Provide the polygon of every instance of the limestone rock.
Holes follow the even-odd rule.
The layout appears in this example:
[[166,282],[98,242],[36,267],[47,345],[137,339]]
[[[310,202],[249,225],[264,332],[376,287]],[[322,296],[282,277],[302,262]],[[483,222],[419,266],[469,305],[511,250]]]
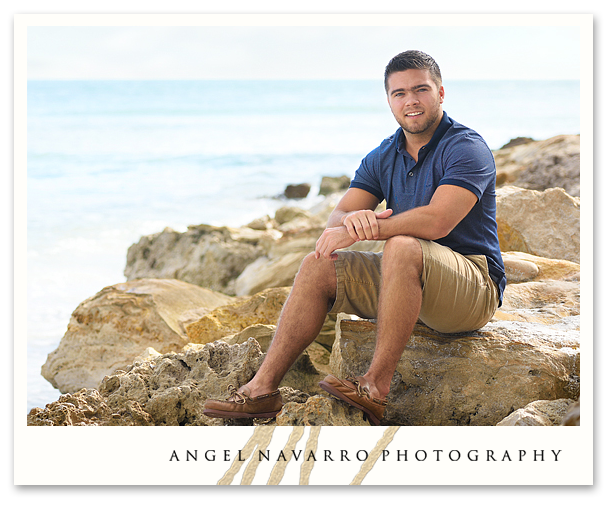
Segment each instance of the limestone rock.
[[492,321],[508,320],[546,324],[557,324],[561,322],[567,325],[571,318],[578,318],[580,311],[580,284],[576,282],[557,280],[544,280],[507,285],[504,294],[504,301],[502,307],[497,310]]
[[186,332],[190,342],[204,344],[240,332],[246,328],[256,324],[271,325],[276,324],[283,306],[290,292],[289,287],[267,289],[255,295],[215,309],[197,321],[190,324],[186,327]]
[[[264,356],[256,339],[250,338],[245,342],[231,345],[221,341],[205,344],[190,344],[180,353],[150,354],[143,360],[137,360],[124,371],[119,371],[103,378],[98,389],[83,389],[74,394],[64,395],[44,408],[35,408],[28,414],[28,425],[56,426],[61,425],[154,425],[158,426],[169,425],[241,425],[276,424],[270,419],[236,421],[230,421],[206,417],[203,413],[204,401],[209,398],[224,399],[228,397],[228,385],[240,386],[248,382],[259,368]],[[305,352],[289,371],[285,379],[290,386],[281,385],[280,390],[284,403],[292,405],[306,402],[310,395],[294,386],[302,386],[313,392],[312,383],[319,381],[320,375]],[[329,413],[336,420],[346,411],[343,407],[333,406]],[[300,417],[314,417],[314,412]]]
[[[266,288],[288,286],[292,286],[295,277],[305,256],[314,250],[316,242],[325,227],[318,222],[315,226],[298,227],[292,230],[285,230],[282,236],[269,247],[266,253],[246,267],[235,281],[235,288],[236,294],[241,296],[252,295]],[[298,223],[301,218],[297,218],[284,224],[288,225]]]
[[548,188],[561,187],[570,195],[576,197],[580,197],[580,136],[573,136],[558,136],[541,142],[535,157],[519,175],[513,184],[524,188],[542,191]]
[[59,400],[47,405],[44,409],[38,408],[33,408],[27,416],[27,426],[83,426],[87,425],[98,426],[149,426],[154,425],[151,417],[135,402],[128,402],[115,411],[111,409],[98,391],[94,389],[83,389],[73,394],[60,395]]
[[[305,231],[306,236],[316,236],[316,241],[320,233],[318,230],[324,230],[326,223],[320,216],[312,215],[309,211],[296,207],[282,207],[276,211],[274,222],[278,231],[282,233],[282,237],[284,243],[294,240],[294,234],[300,234]],[[272,249],[275,244],[271,245]]]
[[[129,280],[141,277],[179,279],[231,295],[245,296],[255,294],[267,288],[291,286],[304,257],[314,250],[316,242],[325,228],[327,220],[342,194],[334,193],[309,211],[296,207],[286,206],[278,209],[273,220],[267,216],[254,221],[242,229],[202,225],[192,228],[182,234],[169,229],[154,235],[143,237],[129,249],[125,274]],[[354,244],[350,249],[369,251],[380,251],[384,243],[367,241]]]
[[[327,375],[331,373],[330,366],[330,351],[324,346],[315,341],[307,347],[306,351],[312,363],[322,376],[320,380]],[[316,382],[316,391],[318,388]]]
[[280,386],[279,388],[284,404],[291,402],[300,403],[305,403],[310,396],[307,394],[298,390],[288,387]]
[[503,252],[502,256],[505,267],[508,283],[517,283],[531,281],[552,280],[578,281],[580,278],[580,264],[564,260],[551,259],[528,254],[521,252]]
[[281,256],[269,258],[269,257],[260,257],[245,268],[235,282],[235,291],[237,295],[242,296],[251,295],[271,287],[292,286],[295,277],[304,259],[308,252],[301,252],[297,251]]
[[298,184],[294,185],[291,184],[286,187],[284,192],[284,196],[289,199],[303,199],[307,197],[311,188],[311,185],[307,183]]
[[526,260],[503,255],[503,260],[507,279],[507,283],[514,283],[530,281],[536,278],[539,273],[539,267],[533,262]]
[[275,228],[278,226],[277,222],[273,219],[266,215],[264,217],[258,218],[250,222],[246,227],[256,230],[261,230],[263,231]]
[[[579,394],[579,329],[567,329],[560,326],[498,321],[490,323],[478,331],[454,335],[439,334],[422,325],[417,325],[403,353],[393,378],[383,423],[391,425],[495,425],[512,412],[536,400],[551,400],[563,398],[577,398]],[[376,325],[369,321],[349,321],[339,317],[337,323],[337,335],[329,363],[333,374],[339,377],[362,375],[368,368],[374,352]]]
[[321,389],[318,387],[318,383],[324,378],[326,374],[318,370],[313,363],[307,350],[300,355],[281,381],[280,386],[288,386],[300,391],[307,393],[309,395],[313,395],[321,393]]
[[[316,377],[309,377],[304,381],[295,380],[294,378],[288,378],[281,383],[293,386],[301,385],[301,390],[309,391],[311,390],[318,391],[317,385],[314,388],[303,388],[302,384],[312,385],[316,385],[320,374],[324,376],[330,373],[329,363],[330,357],[330,351],[324,346],[315,341],[307,347],[305,351],[314,368],[313,370],[309,364],[302,364],[302,369],[309,375],[313,374]],[[270,325],[257,324],[248,327],[238,334],[228,336],[218,340],[231,345],[244,343],[251,338],[256,339],[260,346],[263,353],[267,352],[275,334],[276,326]],[[334,330],[333,332],[333,341],[334,339]]]
[[529,189],[542,191],[548,188],[560,187],[572,196],[576,197],[580,196],[580,135],[561,135],[543,141],[529,142],[504,147],[494,152],[497,170],[497,186],[508,184]]
[[124,273],[128,280],[140,278],[157,278],[178,279],[230,295],[234,295],[234,281],[246,266],[265,253],[266,249],[278,236],[279,232],[254,230],[246,227],[239,229],[202,225],[189,227],[187,232],[181,233],[167,229],[160,233],[142,237],[138,243],[131,246],[127,254],[127,261]]
[[363,419],[362,412],[350,406],[346,403],[337,401],[326,396],[317,395],[307,399],[305,403],[290,402],[285,404],[282,410],[278,415],[275,423],[279,426],[368,426],[371,425]]
[[276,329],[275,325],[256,324],[245,328],[242,332],[224,337],[218,340],[230,345],[241,344],[247,341],[251,338],[255,339],[259,344],[263,353],[266,353],[273,339]]
[[326,318],[322,328],[315,341],[322,345],[325,349],[331,350],[334,343],[335,337],[335,329],[336,325],[337,315],[332,315],[328,314]]
[[542,400],[532,402],[523,408],[519,409],[512,413],[497,424],[499,426],[556,426],[560,425],[567,412],[569,405],[573,403],[573,400],[567,399],[559,399],[555,400],[547,401]]
[[[322,391],[318,386],[318,382],[322,380],[330,371],[329,363],[330,353],[325,347],[314,341],[298,358],[281,381],[280,386],[293,388],[310,395],[318,394]],[[263,353],[267,352],[275,333],[276,327],[272,325],[255,324],[238,333],[218,340],[231,345],[245,343],[251,338],[257,341]],[[187,347],[200,345],[190,345]]]
[[[206,398],[226,398],[228,384],[241,385],[248,381],[258,369],[275,330],[275,326],[258,324],[209,344],[189,344],[179,353],[160,354],[149,347],[137,357],[133,364],[104,378],[99,387],[99,395],[93,390],[84,390],[30,413],[28,420],[29,425],[270,425],[302,424],[367,425],[359,413],[341,402],[321,396],[317,382],[330,371],[337,376],[362,374],[367,367],[374,349],[374,323],[361,320],[345,320],[345,314],[337,318],[338,335],[330,358],[324,347],[314,342],[299,358],[282,381],[281,390],[286,409],[274,420],[224,421],[203,416],[201,410]],[[401,425],[494,425],[513,412],[535,400],[576,399],[579,393],[579,330],[576,316],[561,318],[557,316],[558,323],[553,325],[520,321],[495,320],[479,331],[451,336],[439,334],[419,324],[404,353],[394,376],[385,423]],[[507,309],[516,315],[538,304],[542,309],[563,300],[565,306],[578,303],[557,287],[553,294],[551,280],[508,285]]]
[[325,176],[322,178],[319,190],[319,195],[328,195],[348,189],[351,181],[348,176],[344,175],[344,176],[335,177],[331,177]]
[[324,200],[313,206],[309,211],[313,215],[319,217],[325,224],[330,216],[330,215],[346,192],[344,191],[336,193],[332,193],[326,196]]
[[220,425],[218,421],[202,414],[204,401],[209,398],[224,399],[228,396],[227,389],[230,384],[237,386],[247,383],[259,368],[263,355],[259,345],[253,338],[245,343],[231,346],[221,342],[192,346],[179,354],[165,354],[150,361],[142,363],[137,362],[127,371],[108,376],[101,382],[99,390],[109,407],[114,410],[119,409],[127,403],[137,403],[152,419],[155,425]]
[[112,413],[97,390],[91,389],[84,389],[74,394],[68,394],[60,396],[57,402],[48,404],[45,409],[37,408],[32,409],[28,415],[27,420],[27,425],[42,426],[62,426],[85,425],[96,425],[96,422],[107,417]]
[[528,137],[517,137],[512,139],[506,144],[504,145],[499,149],[502,150],[508,148],[512,148],[512,147],[536,141],[532,138]]
[[310,218],[312,214],[307,211],[298,207],[285,206],[280,208],[276,211],[274,219],[280,225],[287,223],[298,218]]
[[79,391],[83,388],[94,388],[104,376],[130,365],[134,358],[150,347],[161,353],[180,350],[188,342],[184,326],[206,312],[232,301],[231,297],[177,280],[141,279],[106,287],[97,294],[81,303],[72,314],[67,330],[56,350],[49,354],[46,362],[42,367],[42,374],[52,385],[63,393]]
[[568,195],[563,189],[555,188],[542,192],[511,187],[497,189],[497,212],[498,234],[502,251],[519,251],[553,259],[562,259],[578,263],[580,258],[580,205],[579,200]]
[[[310,395],[318,394],[322,390],[318,387],[318,383],[330,372],[329,364],[330,352],[314,340],[298,358],[281,381],[280,386],[292,388]],[[251,338],[256,339],[260,346],[263,353],[267,352],[275,333],[275,326],[258,324],[249,327],[237,334],[220,339],[219,342],[225,342],[232,345],[245,343]]]
[[561,425],[568,426],[580,426],[580,398],[576,402],[571,404],[568,408],[567,412],[562,421]]
[[147,361],[157,357],[161,355],[161,353],[157,352],[154,348],[150,347],[149,346],[146,350],[134,358],[134,362],[138,361],[141,362]]

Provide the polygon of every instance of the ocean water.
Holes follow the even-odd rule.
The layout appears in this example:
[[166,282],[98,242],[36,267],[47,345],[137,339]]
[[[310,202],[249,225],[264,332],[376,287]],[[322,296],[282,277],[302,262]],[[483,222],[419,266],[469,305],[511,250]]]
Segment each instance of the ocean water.
[[[77,305],[106,286],[126,281],[123,273],[127,249],[141,237],[170,227],[181,232],[193,224],[241,226],[288,203],[274,197],[282,193],[287,184],[308,182],[313,186],[309,198],[297,204],[308,208],[321,200],[316,193],[322,176],[353,175],[362,157],[398,128],[385,101],[383,83],[371,81],[29,81],[28,86],[27,140],[28,390],[28,410],[56,400],[60,394],[39,374],[48,354],[56,348]],[[492,149],[498,149],[513,137],[524,136],[540,140],[561,134],[580,133],[579,83],[575,81],[446,81],[444,108],[452,118],[479,131]]]

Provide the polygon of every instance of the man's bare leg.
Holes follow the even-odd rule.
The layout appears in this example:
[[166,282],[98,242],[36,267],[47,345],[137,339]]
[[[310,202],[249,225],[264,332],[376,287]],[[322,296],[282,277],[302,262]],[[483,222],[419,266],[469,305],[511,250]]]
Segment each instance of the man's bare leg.
[[263,363],[253,379],[244,386],[248,388],[251,397],[266,394],[276,390],[285,374],[305,348],[313,342],[320,332],[327,314],[336,296],[336,273],[333,261],[322,258],[315,259],[313,252],[304,259],[291,292],[282,310],[274,338]]
[[389,393],[391,380],[401,356],[419,316],[422,298],[421,276],[423,267],[423,259],[421,245],[416,239],[406,236],[395,236],[387,241],[383,252],[382,269],[382,281],[378,309],[378,318],[376,348],[370,367],[363,377],[367,381],[372,397],[383,398]]

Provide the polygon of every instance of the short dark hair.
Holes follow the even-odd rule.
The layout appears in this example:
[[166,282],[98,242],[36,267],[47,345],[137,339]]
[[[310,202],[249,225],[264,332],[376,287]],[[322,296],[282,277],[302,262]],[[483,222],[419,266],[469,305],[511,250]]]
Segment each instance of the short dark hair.
[[387,94],[388,89],[388,81],[391,74],[402,71],[413,69],[417,69],[428,70],[432,79],[436,85],[440,88],[442,84],[442,79],[439,66],[433,58],[424,52],[416,50],[410,50],[401,53],[392,58],[385,68],[384,83]]

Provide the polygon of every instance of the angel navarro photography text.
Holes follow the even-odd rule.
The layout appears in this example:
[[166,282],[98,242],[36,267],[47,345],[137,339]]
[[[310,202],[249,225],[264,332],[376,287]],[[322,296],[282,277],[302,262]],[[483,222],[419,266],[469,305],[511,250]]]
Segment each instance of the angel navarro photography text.
[[[309,461],[342,462],[358,461],[362,462],[370,459],[370,452],[366,450],[322,450],[312,451],[296,450],[272,452],[268,450],[257,450],[251,455],[242,454],[242,450],[221,450],[210,449],[206,450],[173,450],[169,457],[169,462],[188,462],[247,461],[251,458],[260,461],[286,461],[293,460],[298,462]],[[383,450],[378,457],[381,461],[409,462],[440,461],[456,462],[460,461],[511,462],[559,462],[562,450],[546,450],[542,449],[520,450],[484,450],[478,449],[466,450],[443,450],[439,449],[429,450],[408,450]]]

